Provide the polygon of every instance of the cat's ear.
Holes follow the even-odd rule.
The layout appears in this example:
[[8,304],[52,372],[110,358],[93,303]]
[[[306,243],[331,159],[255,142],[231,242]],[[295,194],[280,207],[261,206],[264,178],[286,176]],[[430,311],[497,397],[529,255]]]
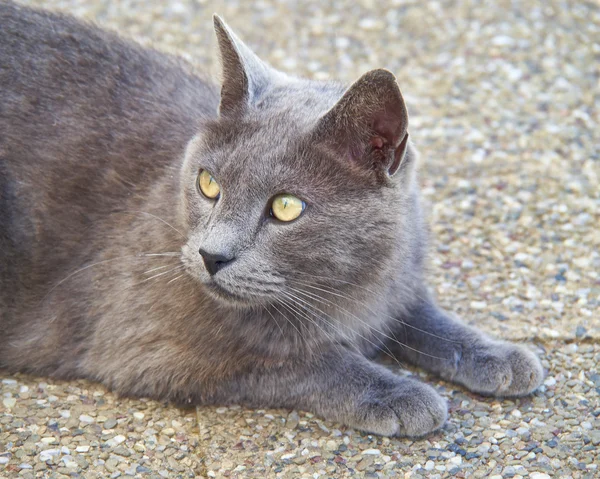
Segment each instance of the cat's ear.
[[376,69],[368,72],[351,85],[341,98],[319,121],[316,130],[319,139],[335,147],[339,154],[345,158],[366,168],[384,173],[390,176],[397,172],[402,164],[408,148],[408,113],[395,77],[391,72],[383,69]]
[[219,113],[223,116],[237,116],[243,113],[247,106],[252,103],[269,84],[273,75],[273,70],[253,53],[231,30],[220,17],[215,14],[213,18],[215,31],[218,43],[222,67],[222,78],[221,98]]

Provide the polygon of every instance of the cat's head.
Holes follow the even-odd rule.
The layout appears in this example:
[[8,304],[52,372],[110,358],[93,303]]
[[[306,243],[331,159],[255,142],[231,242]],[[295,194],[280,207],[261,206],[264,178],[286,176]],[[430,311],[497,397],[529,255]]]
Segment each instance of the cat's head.
[[212,295],[226,302],[240,306],[284,301],[290,304],[312,301],[316,296],[323,296],[326,288],[348,296],[357,288],[367,288],[385,278],[407,241],[409,196],[412,188],[413,153],[408,142],[408,115],[394,75],[384,70],[375,70],[367,73],[347,89],[335,83],[293,78],[275,70],[261,60],[217,18],[215,24],[223,68],[223,79],[218,118],[208,122],[188,146],[182,171],[182,214],[189,238],[183,249],[183,259],[189,274],[199,279]]

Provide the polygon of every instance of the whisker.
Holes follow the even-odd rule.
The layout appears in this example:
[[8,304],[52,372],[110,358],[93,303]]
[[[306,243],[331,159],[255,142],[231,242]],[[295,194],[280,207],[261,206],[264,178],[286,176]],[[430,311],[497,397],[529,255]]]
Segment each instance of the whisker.
[[82,272],[94,267],[116,261],[125,259],[138,258],[160,256],[173,256],[178,255],[181,253],[170,252],[165,253],[141,253],[130,255],[126,255],[105,260],[100,261],[86,266],[76,270],[69,274],[53,286],[48,291],[40,301],[40,304],[44,302],[51,293],[62,284],[74,276]]
[[167,284],[169,284],[175,281],[183,276],[184,276],[185,272],[184,274],[182,274],[174,278],[167,282]]
[[[315,275],[298,271],[296,273],[337,282],[353,286],[359,288],[376,296],[381,294],[360,284],[350,282],[331,277]],[[412,271],[407,269],[402,271],[402,276],[408,276],[421,282],[423,281],[423,276],[415,273]],[[388,262],[370,256],[370,262],[377,266],[385,266]],[[429,298],[421,295],[414,291],[411,293],[417,298],[425,302],[429,301]],[[401,321],[400,319],[387,316],[387,317],[396,321]],[[454,341],[444,338],[439,338],[452,342]],[[429,334],[433,334],[422,330],[420,331]],[[412,326],[408,323],[404,323],[410,327]]]
[[285,337],[285,335],[281,326],[275,317],[269,310],[266,306],[262,305],[263,309],[269,314],[276,324],[280,331],[282,337]]
[[147,274],[152,272],[155,271],[166,268],[172,265],[164,265],[162,266],[158,266],[160,267],[153,268],[147,271],[142,273],[143,274]]
[[[329,281],[333,281],[351,286],[356,287],[371,294],[375,296],[379,296],[382,294],[360,284],[332,277],[312,274],[299,271],[296,271],[296,274],[299,274],[316,278],[323,279]],[[403,271],[403,275],[405,273],[413,276],[413,278],[421,278],[413,273],[409,271]],[[425,299],[420,296],[416,296],[421,299]]]
[[[371,325],[366,321],[354,315],[352,316],[377,333],[392,341],[393,341],[403,347],[422,355],[436,359],[445,361],[449,359],[447,358],[440,357],[433,355],[429,354],[407,345],[397,340],[397,338],[388,335]],[[301,290],[293,289],[298,293],[302,294],[310,298],[311,296],[307,293]],[[317,295],[314,295],[313,299],[317,300],[318,298],[324,301],[329,301]],[[334,303],[330,302],[329,303],[339,308],[339,306]],[[377,347],[374,343],[370,343]]]
[[[345,300],[349,300],[366,307],[371,313],[377,313],[373,309],[363,302],[358,301],[357,299],[342,293],[338,290],[334,290],[331,286],[328,290],[315,286],[315,283],[312,283],[294,279],[294,282],[310,288],[322,291],[339,297]],[[380,313],[386,318],[402,324],[404,326],[435,338],[457,344],[461,342],[454,340],[440,336],[406,322],[399,318],[393,317],[384,313]],[[331,280],[345,282],[344,281],[333,278],[327,278]],[[353,283],[347,283],[356,286],[361,287]],[[320,284],[318,286],[328,287]],[[368,289],[362,288],[368,291]]]
[[152,213],[147,212],[139,210],[123,210],[125,211],[120,211],[115,213],[132,214],[141,214],[149,216],[156,219],[160,221],[171,228],[180,235],[183,239],[187,241],[188,239],[184,234],[168,222],[162,218]]
[[302,334],[295,324],[273,304],[273,308],[280,313],[292,327],[298,332],[299,338],[303,339],[302,338]]
[[[312,318],[307,315],[307,313],[311,313],[314,317],[314,313],[301,305],[301,303],[297,302],[287,293],[283,293],[284,295],[288,301],[283,300],[281,300],[283,305],[284,304],[291,308],[293,314],[299,315],[309,321],[320,329],[330,340],[334,340],[334,337],[329,335],[327,331]],[[291,304],[287,301],[293,302]]]
[[[332,327],[335,329],[336,320],[328,314],[323,311],[319,308],[295,296],[294,297],[298,300],[310,307],[314,309],[326,317],[320,318],[325,321]],[[376,344],[355,330],[351,330],[352,333],[358,336],[364,340],[372,345],[379,350],[381,350],[379,345]],[[392,359],[400,366],[402,365],[395,356],[389,351],[382,351]],[[329,318],[333,321],[328,321],[326,318]],[[339,328],[337,331],[340,332]],[[287,294],[292,294],[288,292]],[[339,323],[337,323],[340,327]]]
[[156,274],[148,278],[147,278],[140,282],[132,286],[136,286],[140,284],[144,283],[153,279],[159,277],[177,270],[179,270],[184,267],[184,265],[180,265],[167,271]]
[[[286,295],[287,301],[286,301],[280,298],[280,303],[288,308],[295,316],[299,314],[320,329],[323,333],[329,340],[334,346],[340,355],[342,355],[341,350],[335,337],[331,335],[315,320],[314,320],[307,315],[307,313],[312,313],[316,320],[317,317],[314,314],[306,308],[302,307],[299,303],[295,302],[293,299]],[[292,300],[293,304],[288,303]],[[301,309],[297,308],[301,307]]]
[[[304,305],[300,304],[303,308],[303,309],[308,310],[307,305],[320,313],[326,317],[324,317],[319,315],[319,319],[323,321],[335,331],[339,333],[344,333],[340,329],[342,325],[338,323],[338,327],[336,329],[336,320],[332,317],[323,311],[311,304],[303,301]],[[379,350],[381,350],[377,345],[361,334],[354,330],[348,328],[351,333],[361,338],[365,341],[369,343]],[[389,351],[382,351],[393,360],[400,366],[402,366],[398,359]],[[339,353],[340,351],[337,346],[338,340],[337,342],[334,337],[332,341],[335,346]],[[352,348],[355,352],[360,353],[358,346]],[[315,312],[311,312],[313,313],[317,318],[317,314]],[[329,317],[331,321],[327,319]]]
[[[370,325],[365,321],[361,320],[360,318],[334,303],[325,299],[318,295],[311,294],[291,287],[292,290],[309,298],[317,301],[325,305],[324,301],[325,301],[337,309],[356,319],[360,322],[364,324],[376,332],[385,336],[383,332],[378,331],[377,329]],[[379,338],[380,346],[372,342],[370,343],[378,349],[385,348],[387,352],[390,357],[394,357],[392,352],[385,343],[385,342],[380,339]],[[368,340],[367,338],[363,337],[363,339]],[[355,330],[354,332],[358,334]],[[313,305],[310,306],[314,307]]]

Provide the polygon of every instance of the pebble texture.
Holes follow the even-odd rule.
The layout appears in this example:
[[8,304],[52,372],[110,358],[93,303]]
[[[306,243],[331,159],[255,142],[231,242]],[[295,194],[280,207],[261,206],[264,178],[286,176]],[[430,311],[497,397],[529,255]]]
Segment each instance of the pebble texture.
[[393,439],[370,436],[318,419],[305,412],[278,410],[247,410],[239,407],[199,408],[197,413],[150,401],[117,398],[100,386],[83,381],[64,382],[0,372],[0,477],[218,477],[245,478],[390,477],[591,478],[600,475],[600,202],[600,7],[597,3],[550,0],[514,2],[396,0],[384,1],[293,2],[289,0],[162,2],[68,0],[24,2],[69,11],[166,50],[175,51],[218,73],[210,15],[216,11],[264,58],[282,70],[321,79],[335,78],[349,83],[370,68],[385,67],[396,73],[411,115],[410,134],[422,154],[422,183],[429,206],[433,236],[430,280],[444,306],[493,334],[535,345],[549,374],[540,390],[527,399],[501,400],[479,397],[413,369],[409,372],[435,384],[449,401],[450,419],[442,431],[422,440]]

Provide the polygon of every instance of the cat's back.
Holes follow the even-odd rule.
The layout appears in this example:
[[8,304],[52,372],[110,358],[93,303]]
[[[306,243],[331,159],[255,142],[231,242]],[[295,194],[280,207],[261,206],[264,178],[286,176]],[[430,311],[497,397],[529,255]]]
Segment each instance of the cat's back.
[[[218,89],[195,74],[189,66],[180,59],[139,45],[67,15],[31,9],[8,2],[0,4],[0,60],[0,121],[5,128],[3,142],[22,140],[24,134],[31,134],[30,141],[52,141],[44,133],[64,134],[67,127],[73,136],[95,133],[105,136],[136,133],[155,133],[157,142],[173,130],[182,130],[182,136],[190,131],[189,122],[215,114],[218,101]],[[130,142],[137,140],[128,136]],[[168,131],[160,135],[165,127]]]
[[0,2],[0,314],[7,309],[2,303],[13,297],[9,290],[21,283],[21,290],[31,289],[36,272],[46,281],[81,262],[83,251],[98,235],[93,226],[96,220],[116,209],[124,208],[134,197],[143,198],[172,165],[176,165],[188,141],[196,132],[202,118],[215,116],[218,103],[218,89],[198,75],[181,59],[139,45],[67,15],[37,10],[7,2]]
[[180,154],[186,143],[197,130],[200,119],[215,116],[218,103],[218,89],[193,72],[191,67],[179,58],[147,48],[69,16],[2,2],[0,6],[0,161],[5,174],[13,177],[13,184],[31,185],[42,191],[52,188],[56,194],[56,178],[62,188],[74,186],[61,183],[67,178],[80,179],[78,192],[93,192],[101,177],[117,174],[131,179],[152,178],[153,174]]

